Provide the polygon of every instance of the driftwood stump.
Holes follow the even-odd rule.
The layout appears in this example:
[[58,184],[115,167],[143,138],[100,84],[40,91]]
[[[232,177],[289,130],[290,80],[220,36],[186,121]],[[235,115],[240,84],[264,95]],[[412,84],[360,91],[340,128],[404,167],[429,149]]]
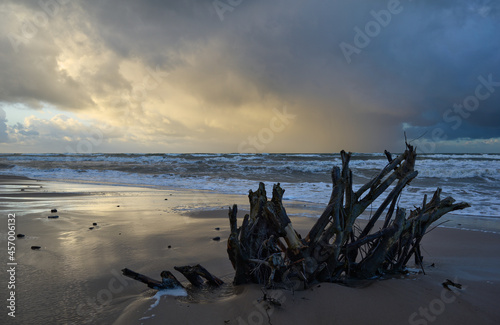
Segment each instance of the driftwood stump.
[[[306,237],[302,238],[294,229],[282,203],[284,191],[279,183],[273,186],[272,198],[268,201],[264,184],[260,182],[258,190],[249,192],[250,214],[245,215],[241,227],[237,227],[237,206],[228,209],[231,229],[227,251],[235,271],[234,284],[253,283],[265,284],[269,286],[305,287],[318,282],[343,282],[350,279],[369,279],[388,274],[404,271],[409,260],[413,255],[417,264],[422,264],[420,242],[429,226],[446,213],[468,207],[468,203],[456,203],[452,197],[440,199],[441,189],[437,189],[429,203],[425,195],[422,206],[410,212],[396,206],[402,191],[419,173],[414,170],[416,155],[413,146],[407,144],[407,148],[404,153],[393,159],[389,152],[384,152],[389,162],[377,176],[357,190],[353,192],[353,177],[349,165],[351,154],[341,151],[342,167],[334,167],[331,175],[333,186],[330,199],[324,211]],[[387,191],[394,182],[396,184],[386,195],[384,200],[362,229],[357,229],[356,219],[378,198]],[[374,227],[377,221],[383,222],[382,229],[375,231]]]

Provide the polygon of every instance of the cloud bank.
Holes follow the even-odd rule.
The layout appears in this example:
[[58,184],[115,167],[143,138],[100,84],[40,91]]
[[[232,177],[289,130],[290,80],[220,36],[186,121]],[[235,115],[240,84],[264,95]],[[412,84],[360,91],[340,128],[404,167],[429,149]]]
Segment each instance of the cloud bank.
[[[330,152],[342,149],[363,152],[403,149],[403,132],[425,152],[499,152],[500,126],[500,44],[494,40],[500,31],[500,5],[493,1],[359,1],[355,2],[325,1],[193,1],[68,1],[47,0],[39,3],[31,1],[7,1],[0,5],[0,24],[4,32],[0,38],[0,104],[7,114],[0,116],[0,146],[3,151],[78,151],[77,147],[97,152],[239,152],[252,136],[259,141],[252,148],[259,152]],[[10,121],[9,113],[18,105],[29,108],[23,121]],[[62,113],[42,119],[29,113],[50,108]],[[276,123],[276,111],[285,111],[295,117],[284,124]]]

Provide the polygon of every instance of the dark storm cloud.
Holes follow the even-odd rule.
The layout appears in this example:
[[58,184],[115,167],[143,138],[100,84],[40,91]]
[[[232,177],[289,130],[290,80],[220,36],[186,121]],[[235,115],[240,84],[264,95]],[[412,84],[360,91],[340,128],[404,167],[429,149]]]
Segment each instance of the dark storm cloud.
[[44,12],[40,6],[36,6],[31,2],[23,7],[23,2],[17,2],[9,8],[6,3],[0,11],[1,23],[3,32],[0,38],[0,71],[2,78],[0,78],[0,102],[9,103],[21,103],[26,104],[33,108],[39,108],[44,102],[67,109],[78,109],[93,104],[89,94],[85,93],[80,82],[57,68],[57,57],[60,53],[60,47],[56,44],[52,35],[53,29],[57,25],[51,25],[54,19]]
[[[449,139],[499,137],[500,123],[499,115],[500,89],[495,86],[488,99],[481,100],[478,108],[469,112],[449,111],[474,93],[480,76],[500,81],[500,43],[496,41],[500,30],[500,6],[498,2],[485,0],[471,1],[320,1],[220,1],[230,6],[231,10],[217,11],[212,1],[79,1],[74,13],[84,15],[89,27],[88,36],[102,43],[116,55],[91,75],[78,79],[56,73],[53,59],[58,52],[49,35],[39,37],[41,51],[46,51],[47,63],[35,71],[30,62],[37,59],[35,54],[24,54],[15,58],[13,52],[3,53],[8,45],[3,38],[0,66],[2,73],[15,82],[5,81],[0,84],[0,100],[8,102],[39,100],[63,106],[93,106],[92,94],[133,88],[120,76],[119,61],[127,59],[139,60],[151,68],[176,73],[165,83],[171,83],[196,97],[203,107],[222,115],[224,111],[236,111],[246,103],[262,101],[271,97],[291,106],[301,118],[301,132],[312,140],[315,136],[313,130],[333,139],[351,135],[344,146],[354,150],[381,150],[374,143],[390,147],[398,144],[404,129],[412,136],[431,137],[433,128],[443,129]],[[356,52],[346,53],[340,44],[348,44]],[[338,149],[324,140],[323,150]],[[378,24],[378,30],[365,30]],[[31,87],[32,81],[44,87]],[[37,10],[36,6],[29,2],[31,10]],[[458,127],[457,114],[462,119]]]
[[165,1],[155,0],[141,1],[127,0],[123,1],[114,0],[110,1],[98,1],[81,4],[98,27],[100,35],[107,45],[123,57],[139,57],[145,60],[153,67],[173,64],[168,52],[176,52],[181,49],[184,40],[195,41],[206,35],[213,33],[213,29],[221,28],[220,22],[214,19],[210,2],[204,1]]
[[0,40],[0,46],[3,50],[0,53],[0,66],[2,78],[0,78],[0,101],[14,103],[26,103],[35,108],[40,106],[42,102],[49,103],[69,109],[80,108],[93,103],[88,95],[81,91],[81,86],[77,80],[75,80],[63,72],[57,71],[55,57],[56,56],[55,49],[49,41],[35,45],[35,40],[31,45],[31,50],[17,54],[13,52],[9,43],[5,40]]

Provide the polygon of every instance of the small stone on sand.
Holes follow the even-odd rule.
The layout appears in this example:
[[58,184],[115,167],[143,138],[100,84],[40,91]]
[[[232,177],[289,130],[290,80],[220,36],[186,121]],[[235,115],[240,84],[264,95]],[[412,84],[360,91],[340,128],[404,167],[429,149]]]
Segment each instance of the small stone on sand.
[[32,251],[33,250],[37,250],[41,249],[41,246],[31,246]]
[[221,238],[218,236],[216,237],[214,237],[213,240],[216,241],[220,241]]
[[48,218],[52,219],[56,219],[60,217],[58,216],[48,216]]
[[93,226],[97,226],[97,223],[95,222],[94,221]]
[[51,213],[57,213],[57,209],[51,209]]
[[21,238],[25,237],[25,235],[20,233],[18,235],[17,233],[17,238]]

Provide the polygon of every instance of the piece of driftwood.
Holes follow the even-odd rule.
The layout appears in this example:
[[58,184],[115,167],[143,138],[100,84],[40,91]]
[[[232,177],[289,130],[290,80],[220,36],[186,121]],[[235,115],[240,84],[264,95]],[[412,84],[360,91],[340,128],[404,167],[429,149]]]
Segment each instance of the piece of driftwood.
[[[122,274],[133,279],[144,283],[149,287],[156,290],[172,289],[179,288],[185,288],[170,271],[162,271],[161,274],[162,280],[159,281],[126,268],[122,269]],[[199,287],[205,284],[213,286],[221,286],[224,282],[212,274],[199,264],[194,266],[188,266],[174,267],[174,269],[182,273],[191,284],[196,287]],[[205,282],[202,278],[203,278],[207,281]]]
[[161,273],[162,281],[159,281],[138,273],[127,268],[122,269],[122,274],[131,278],[138,281],[145,283],[149,287],[153,289],[160,290],[167,289],[182,288],[182,285],[170,271],[164,271]]
[[[188,266],[174,267],[174,269],[183,274],[193,286],[199,287],[205,284],[205,283],[212,286],[221,286],[224,282],[220,279],[208,272],[205,268],[198,264],[194,266]],[[202,280],[205,278],[206,282]]]
[[[342,166],[333,168],[331,176],[333,186],[330,199],[324,211],[305,238],[301,238],[299,234],[295,231],[282,203],[284,191],[279,183],[273,186],[271,199],[267,199],[265,185],[260,182],[258,190],[249,192],[250,213],[245,216],[239,228],[237,224],[237,205],[229,208],[230,233],[227,250],[229,258],[235,270],[234,284],[253,283],[265,284],[268,286],[305,287],[318,282],[343,282],[354,279],[369,279],[392,273],[403,272],[410,258],[414,256],[417,264],[422,265],[420,243],[429,226],[445,214],[449,212],[469,207],[469,203],[456,203],[452,197],[441,199],[441,188],[437,189],[429,203],[425,195],[422,206],[408,212],[397,204],[402,191],[419,173],[414,169],[417,151],[408,143],[405,152],[394,159],[391,153],[385,151],[388,163],[374,178],[354,192],[353,185],[353,176],[349,166],[351,154],[341,151]],[[385,199],[369,218],[365,226],[360,229],[356,219],[378,198],[385,194]],[[377,222],[382,226],[375,230]]]
[[451,279],[446,279],[446,281],[442,283],[442,286],[446,289],[450,291],[453,291],[450,288],[450,286],[460,289],[462,289],[462,285],[458,283],[456,283],[450,280]]

